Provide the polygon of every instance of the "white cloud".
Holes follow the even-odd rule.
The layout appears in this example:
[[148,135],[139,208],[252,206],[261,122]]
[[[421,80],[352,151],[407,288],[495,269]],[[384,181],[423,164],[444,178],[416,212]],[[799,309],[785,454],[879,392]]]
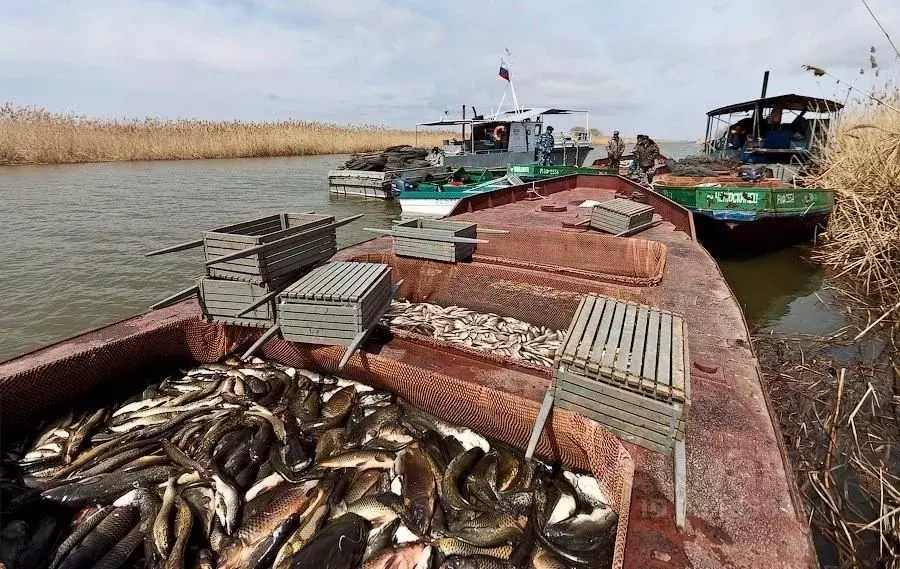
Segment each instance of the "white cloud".
[[[507,46],[512,51],[512,71],[522,104],[590,108],[593,123],[607,130],[644,131],[663,137],[698,137],[706,109],[757,96],[763,69],[771,69],[770,94],[793,92],[835,96],[833,81],[817,81],[799,67],[811,62],[853,81],[867,59],[869,46],[876,45],[881,66],[892,63],[886,41],[860,2],[853,0],[762,0],[754,2],[705,1],[623,3],[458,1],[453,3],[388,2],[384,0],[313,0],[297,4],[266,0],[219,1],[207,0],[148,1],[84,0],[76,3],[0,0],[0,83],[4,99],[103,116],[144,115],[261,119],[290,116],[348,122],[377,122],[403,126],[458,110],[463,102],[485,112],[498,103],[505,83],[496,77],[498,60]],[[894,0],[869,0],[884,25],[900,37],[900,5]]]

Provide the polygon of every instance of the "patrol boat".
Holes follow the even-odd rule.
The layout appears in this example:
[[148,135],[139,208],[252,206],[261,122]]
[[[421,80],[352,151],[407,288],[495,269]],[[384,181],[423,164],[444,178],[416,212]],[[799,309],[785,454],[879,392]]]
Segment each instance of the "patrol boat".
[[445,119],[420,123],[416,127],[416,135],[421,127],[450,128],[461,128],[461,138],[445,140],[442,149],[444,166],[478,168],[492,168],[505,167],[509,164],[520,164],[534,162],[537,139],[546,129],[544,117],[558,115],[585,114],[585,129],[568,136],[554,133],[554,148],[552,152],[553,165],[582,166],[587,156],[593,149],[588,128],[589,111],[554,108],[524,108],[497,113],[486,118],[473,113],[474,118],[466,118],[464,106],[461,119]]

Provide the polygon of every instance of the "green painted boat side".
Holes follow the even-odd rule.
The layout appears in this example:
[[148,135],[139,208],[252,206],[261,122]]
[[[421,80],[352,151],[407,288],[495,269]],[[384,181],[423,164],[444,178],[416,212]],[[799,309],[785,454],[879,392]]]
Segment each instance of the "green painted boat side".
[[565,176],[574,174],[585,175],[614,175],[618,173],[614,170],[610,169],[601,169],[584,167],[566,166],[544,166],[537,164],[510,164],[507,169],[507,173],[511,175],[515,175],[523,179],[541,179]]
[[818,188],[749,188],[745,187],[665,186],[659,185],[652,188],[657,192],[687,208],[708,216],[725,221],[751,221],[765,217],[801,217],[813,214],[829,214],[834,206],[834,190]]

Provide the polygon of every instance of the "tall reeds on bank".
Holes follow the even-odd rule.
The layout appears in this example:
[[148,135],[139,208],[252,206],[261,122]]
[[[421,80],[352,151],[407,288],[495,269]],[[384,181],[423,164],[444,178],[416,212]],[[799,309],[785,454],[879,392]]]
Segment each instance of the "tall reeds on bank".
[[[775,406],[814,530],[832,544],[836,560],[844,567],[900,569],[900,342],[900,118],[900,91],[895,89],[844,110],[843,116],[831,126],[819,173],[813,184],[834,189],[838,197],[823,242],[812,257],[828,269],[831,288],[851,323],[827,338],[795,340],[770,336],[757,337],[757,348],[772,400]],[[845,360],[848,348],[857,350],[849,361],[841,361],[842,348]],[[885,343],[875,338],[880,331]]]
[[[890,107],[875,102],[849,111],[832,128],[826,147],[818,184],[836,190],[838,198],[828,226],[827,240],[817,253],[816,259],[834,272],[836,279],[847,286],[851,293],[875,311],[897,315],[895,307],[900,300],[900,113]],[[900,105],[900,92],[895,91],[885,99],[895,107]]]
[[[414,131],[397,130],[375,125],[343,125],[297,120],[286,120],[262,122],[146,119],[105,120],[53,113],[35,107],[20,107],[7,104],[0,106],[0,165],[43,164],[144,160],[188,159],[318,155],[377,151],[393,145],[416,143]],[[447,132],[419,132],[418,145],[426,147],[434,146],[447,137]]]

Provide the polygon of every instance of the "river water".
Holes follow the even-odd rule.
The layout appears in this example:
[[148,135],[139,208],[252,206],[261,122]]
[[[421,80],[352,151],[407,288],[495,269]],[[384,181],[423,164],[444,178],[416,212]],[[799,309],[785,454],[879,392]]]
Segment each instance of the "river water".
[[[198,249],[145,259],[144,252],[197,238],[201,230],[281,211],[316,211],[343,217],[364,212],[365,218],[338,229],[339,246],[346,246],[373,236],[362,227],[387,227],[401,213],[397,203],[329,195],[326,174],[346,160],[347,156],[330,156],[221,160],[144,162],[0,168],[0,201],[3,207],[0,230],[0,361],[98,326],[142,312],[154,302],[193,284],[193,278],[202,273],[202,252]],[[821,275],[815,268],[798,262],[799,250],[795,249],[761,258],[723,263],[723,270],[752,323],[767,323],[804,309],[791,303],[809,296],[821,286]],[[674,159],[696,150],[692,144],[663,144],[661,151]]]

